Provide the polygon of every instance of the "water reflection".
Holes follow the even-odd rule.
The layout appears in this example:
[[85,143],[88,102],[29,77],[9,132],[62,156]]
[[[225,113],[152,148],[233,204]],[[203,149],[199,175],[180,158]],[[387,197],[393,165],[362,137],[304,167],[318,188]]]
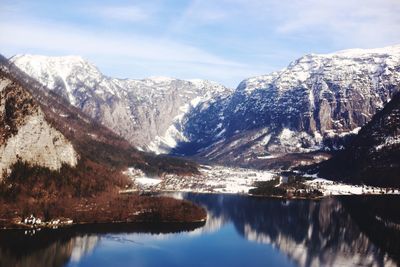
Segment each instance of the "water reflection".
[[55,230],[50,229],[32,230],[12,230],[0,231],[0,267],[38,267],[55,266],[53,267],[65,266],[68,262],[73,266],[81,261],[83,257],[89,256],[96,247],[100,245],[102,240],[118,240],[122,243],[126,243],[129,240],[120,236],[127,234],[131,234],[144,233],[162,238],[167,236],[172,233],[178,233],[184,231],[192,231],[204,225],[199,223],[181,225],[181,224],[120,224],[87,225]]
[[[353,197],[327,198],[321,201],[293,201],[270,199],[263,199],[230,195],[209,195],[187,194],[186,198],[208,208],[210,218],[220,218],[222,222],[231,221],[238,232],[248,240],[274,246],[288,256],[300,266],[396,266],[400,258],[400,203],[400,197],[370,197]],[[201,230],[208,231],[207,226]]]
[[[175,225],[114,225],[90,226],[58,230],[43,230],[34,234],[17,231],[0,232],[0,266],[110,266],[161,266],[205,266],[216,265],[243,266],[246,262],[253,266],[271,265],[279,266],[397,266],[400,260],[400,197],[354,197],[328,198],[318,202],[312,201],[289,201],[230,195],[192,194],[181,194],[176,197],[183,197],[206,207],[208,211],[208,220],[204,226],[194,225],[189,226]],[[111,262],[104,262],[107,257]]]

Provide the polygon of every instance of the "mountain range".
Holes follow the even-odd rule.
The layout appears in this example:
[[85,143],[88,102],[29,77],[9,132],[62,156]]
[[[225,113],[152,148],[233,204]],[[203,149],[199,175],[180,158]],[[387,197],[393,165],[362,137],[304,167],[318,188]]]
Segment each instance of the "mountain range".
[[127,140],[139,149],[159,153],[166,153],[180,141],[186,141],[186,137],[181,134],[180,121],[189,110],[200,102],[213,98],[217,95],[229,94],[231,90],[214,82],[203,80],[191,80],[187,81],[166,77],[153,77],[141,80],[119,79],[106,76],[100,72],[97,67],[78,56],[51,57],[28,55],[16,55],[9,60],[26,73],[54,92],[62,96],[72,105],[78,108],[91,117]]
[[196,157],[222,163],[232,163],[246,166],[260,162],[270,161],[291,153],[304,153],[323,150],[333,151],[343,148],[348,136],[354,135],[379,110],[389,101],[395,92],[399,91],[400,81],[400,45],[376,49],[363,50],[359,49],[347,50],[331,54],[310,54],[296,60],[283,70],[266,75],[250,78],[241,82],[235,91],[213,82],[198,80],[186,81],[163,77],[156,77],[140,80],[122,80],[105,76],[93,65],[79,57],[52,57],[21,55],[12,57],[11,61],[25,72],[99,122],[108,127],[140,149],[154,152]]
[[307,153],[320,150],[331,151],[342,149],[350,136],[356,134],[361,127],[370,120],[375,113],[383,107],[400,88],[400,45],[378,49],[366,50],[348,50],[326,55],[311,54],[297,59],[286,68],[277,72],[244,80],[231,95],[200,103],[195,110],[187,115],[184,134],[190,142],[182,143],[173,150],[177,154],[201,156],[219,162],[228,162],[245,165],[275,161],[280,157],[292,153]]
[[[44,88],[40,94],[61,96],[66,105],[71,104],[78,116],[112,129],[113,133],[127,140],[123,146],[132,149],[139,158],[145,154],[147,159],[152,158],[148,152],[184,156],[219,164],[263,168],[286,168],[325,160],[338,151],[345,149],[347,155],[357,153],[380,159],[381,153],[368,154],[365,147],[373,145],[378,146],[388,143],[397,151],[397,138],[399,126],[395,109],[387,110],[397,102],[395,94],[400,91],[400,45],[375,49],[352,49],[330,54],[310,54],[297,59],[280,71],[243,80],[234,91],[217,83],[204,80],[182,80],[166,77],[155,77],[139,80],[111,78],[101,73],[97,67],[78,56],[51,57],[28,55],[16,55],[9,60],[25,73],[24,79],[34,79]],[[396,165],[397,152],[388,152],[384,164],[385,168]],[[391,132],[377,131],[389,122],[392,123]],[[68,156],[69,163],[73,165],[76,161],[72,155],[77,152],[71,152]],[[59,117],[71,117],[59,111],[53,111]],[[364,176],[367,168],[356,176]],[[337,155],[330,162],[339,162]],[[58,166],[67,159],[59,159]],[[181,161],[178,166],[187,165]],[[359,150],[361,142],[364,148]],[[385,118],[379,120],[376,116]],[[62,143],[65,148],[69,145]],[[53,114],[53,121],[57,120]]]

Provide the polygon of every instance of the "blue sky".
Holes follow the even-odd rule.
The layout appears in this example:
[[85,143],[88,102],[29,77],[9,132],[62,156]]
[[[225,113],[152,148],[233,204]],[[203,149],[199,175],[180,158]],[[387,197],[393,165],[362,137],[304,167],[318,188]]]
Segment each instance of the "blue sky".
[[104,74],[122,78],[142,78],[150,76],[169,76],[186,79],[201,78],[212,80],[234,87],[245,78],[281,69],[297,58],[308,53],[326,53],[349,48],[370,48],[386,46],[400,43],[400,0],[394,0],[206,0],[102,1],[69,0],[61,1],[36,1],[0,0],[0,52],[8,57],[15,54],[80,55],[97,65]]

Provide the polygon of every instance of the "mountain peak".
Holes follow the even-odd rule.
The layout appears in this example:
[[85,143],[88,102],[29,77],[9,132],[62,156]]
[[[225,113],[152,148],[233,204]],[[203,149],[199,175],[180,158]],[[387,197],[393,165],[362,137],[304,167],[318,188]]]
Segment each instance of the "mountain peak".
[[47,64],[51,63],[55,64],[56,63],[76,63],[74,64],[81,63],[90,64],[89,62],[82,57],[77,55],[55,56],[36,55],[30,54],[19,54],[12,56],[9,60],[13,62],[18,61],[32,62],[33,61],[40,63],[47,63]]
[[[173,151],[178,154],[195,154],[221,163],[234,162],[248,166],[263,165],[266,156],[273,158],[288,153],[310,152],[318,150],[333,150],[342,149],[348,138],[367,122],[379,110],[383,107],[400,88],[400,45],[376,49],[353,49],[325,55],[311,54],[301,57],[282,70],[265,75],[254,77],[244,80],[230,97],[214,100],[201,104],[186,124],[186,134],[192,138]],[[279,159],[271,159],[274,165]]]
[[343,57],[355,57],[366,56],[370,56],[374,54],[396,54],[400,55],[400,44],[389,46],[388,46],[380,48],[364,49],[360,48],[347,49],[338,51],[333,53],[321,54],[311,54],[311,55],[323,57],[330,57],[334,56]]
[[99,72],[96,66],[80,56],[75,55],[59,56],[31,55],[33,54],[21,54],[11,57],[9,60],[18,66],[25,66],[24,71],[29,74],[34,73],[38,73],[51,71],[57,73],[61,76],[66,76],[75,70],[76,71],[82,69],[93,72]]
[[285,68],[279,71],[268,74],[258,76],[247,79],[241,82],[237,89],[245,92],[249,94],[256,90],[274,87],[282,91],[288,90],[297,86],[303,86],[307,87],[313,83],[313,79],[317,79],[323,75],[329,73],[329,78],[333,80],[346,79],[350,73],[359,74],[363,73],[377,76],[381,73],[389,73],[400,61],[400,45],[396,45],[381,48],[367,49],[354,49],[342,50],[337,52],[325,54],[307,54],[293,61]]

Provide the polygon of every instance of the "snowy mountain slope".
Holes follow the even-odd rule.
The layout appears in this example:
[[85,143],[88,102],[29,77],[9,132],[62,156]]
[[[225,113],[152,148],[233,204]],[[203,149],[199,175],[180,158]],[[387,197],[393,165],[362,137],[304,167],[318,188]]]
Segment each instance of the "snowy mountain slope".
[[141,80],[117,79],[105,76],[92,64],[77,56],[53,57],[30,55],[19,55],[11,58],[11,61],[29,75],[47,87],[61,95],[73,105],[125,138],[131,143],[142,149],[149,150],[159,153],[167,152],[178,142],[187,140],[181,131],[181,121],[184,115],[200,102],[207,100],[217,95],[230,93],[230,90],[216,83],[203,80],[191,80],[187,81],[164,77],[152,77]]
[[337,53],[321,55],[313,54],[299,58],[283,70],[266,75],[250,78],[241,82],[233,94],[202,103],[196,107],[195,111],[187,115],[184,133],[189,138],[188,142],[180,144],[173,152],[178,154],[195,155],[223,162],[247,163],[280,156],[287,153],[310,152],[320,149],[340,149],[345,138],[350,134],[355,134],[379,110],[391,99],[392,95],[400,89],[400,45],[378,49],[364,50],[360,49],[341,51]]

